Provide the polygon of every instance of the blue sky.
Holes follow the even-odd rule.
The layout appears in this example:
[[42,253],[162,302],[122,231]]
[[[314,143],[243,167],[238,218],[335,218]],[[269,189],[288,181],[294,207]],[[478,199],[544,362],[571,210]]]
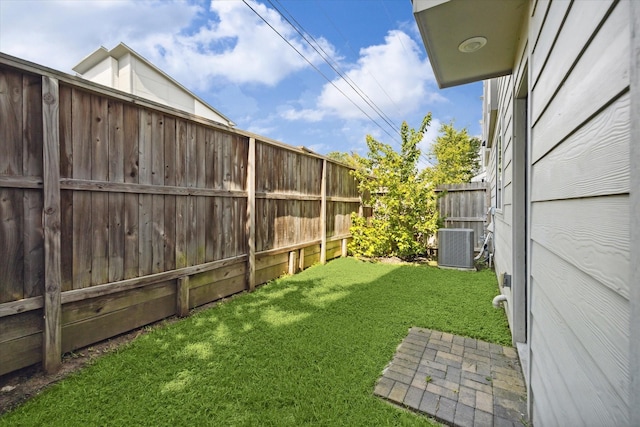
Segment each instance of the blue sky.
[[[336,150],[366,153],[365,135],[369,134],[397,148],[400,140],[396,130],[403,120],[417,128],[426,112],[433,112],[433,124],[422,145],[425,150],[437,134],[439,124],[454,120],[457,128],[466,127],[472,135],[480,135],[482,84],[478,83],[442,90],[438,89],[413,17],[411,0],[273,0],[158,1],[136,0],[70,1],[0,0],[0,51],[69,73],[74,65],[101,45],[109,49],[124,42],[235,122],[238,127],[295,146],[302,145],[323,154]],[[303,32],[315,49],[284,19],[283,15]],[[350,81],[350,86],[328,65],[323,56]],[[357,95],[351,86],[358,89],[377,112]],[[285,43],[278,33],[285,37],[296,50]]]

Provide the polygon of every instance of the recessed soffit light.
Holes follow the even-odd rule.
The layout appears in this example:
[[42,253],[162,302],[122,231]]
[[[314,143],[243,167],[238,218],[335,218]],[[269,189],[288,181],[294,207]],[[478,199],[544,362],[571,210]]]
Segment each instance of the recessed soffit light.
[[473,37],[463,41],[458,47],[458,50],[463,53],[472,53],[477,51],[486,45],[487,39],[481,36],[476,36],[478,37]]

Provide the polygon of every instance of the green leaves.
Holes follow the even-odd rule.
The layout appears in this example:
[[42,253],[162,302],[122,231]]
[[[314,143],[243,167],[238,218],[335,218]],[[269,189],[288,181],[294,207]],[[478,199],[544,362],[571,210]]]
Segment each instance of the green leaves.
[[477,174],[479,167],[478,151],[482,142],[477,138],[470,137],[466,129],[459,131],[454,128],[453,123],[442,124],[439,135],[432,146],[429,154],[430,158],[436,160],[436,165],[424,171],[425,178],[431,182],[436,186],[443,184],[454,184],[470,182],[473,177]]
[[370,194],[370,199],[366,203],[373,207],[373,217],[368,219],[362,218],[352,215],[352,225],[351,232],[354,237],[349,249],[355,254],[368,257],[379,256],[394,256],[408,257],[426,252],[428,237],[437,230],[438,216],[435,196],[433,187],[424,174],[418,172],[418,162],[421,152],[418,146],[431,122],[431,113],[425,116],[419,129],[415,130],[403,122],[400,132],[402,137],[401,152],[396,152],[391,146],[382,143],[368,135],[366,140],[369,151],[366,158],[359,158],[360,167],[352,172],[358,181],[361,194]]

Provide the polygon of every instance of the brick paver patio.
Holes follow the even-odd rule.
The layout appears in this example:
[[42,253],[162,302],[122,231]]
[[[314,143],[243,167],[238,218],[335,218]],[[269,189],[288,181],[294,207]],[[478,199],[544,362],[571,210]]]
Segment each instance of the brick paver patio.
[[526,391],[516,350],[512,348],[432,330],[413,327],[400,345],[393,359],[384,371],[376,386],[374,393],[394,403],[419,412],[425,413],[441,422],[459,427],[476,426],[526,426]]

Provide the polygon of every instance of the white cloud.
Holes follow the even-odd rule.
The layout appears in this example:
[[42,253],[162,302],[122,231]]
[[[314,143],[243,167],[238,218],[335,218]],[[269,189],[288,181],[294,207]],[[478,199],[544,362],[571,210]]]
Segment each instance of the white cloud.
[[[280,16],[276,11],[253,1],[248,2],[251,8],[240,1],[211,1],[210,10],[218,19],[211,19],[194,33],[174,36],[162,35],[156,39],[150,38],[145,49],[152,52],[154,62],[165,65],[167,72],[181,81],[194,81],[193,75],[197,74],[196,87],[203,88],[210,86],[211,81],[220,78],[233,83],[256,83],[273,86],[291,74],[308,67],[308,63],[278,35],[276,31],[288,40],[295,48],[313,63],[317,63],[322,60],[313,49],[302,42],[300,37]],[[318,37],[318,41],[326,51],[332,53],[333,49],[325,39]],[[262,16],[269,24],[264,23]]]
[[156,34],[176,34],[189,25],[202,9],[198,6],[179,1],[51,1],[0,1],[0,51],[12,55],[67,72],[83,58],[102,45],[110,49],[122,41],[136,49],[140,45],[139,41]]
[[[242,1],[211,1],[209,10],[181,1],[44,1],[36,2],[0,1],[0,51],[68,72],[76,63],[102,45],[109,49],[122,41],[186,86],[195,89],[208,89],[217,80],[241,84],[248,83],[275,85],[291,74],[310,65]],[[247,2],[313,64],[322,60],[280,16],[276,11],[253,1]],[[324,38],[316,37],[324,50],[333,55],[333,48]]]
[[304,120],[310,122],[317,122],[321,121],[325,117],[325,113],[319,110],[309,109],[296,110],[292,108],[289,108],[282,111],[281,114],[282,117],[288,120]]
[[[283,117],[290,120],[301,119],[312,121],[316,117],[332,116],[344,119],[368,119],[362,110],[377,121],[382,120],[369,104],[374,105],[394,120],[400,120],[421,109],[426,103],[444,100],[435,90],[433,73],[428,60],[420,58],[420,49],[415,41],[404,32],[399,30],[393,30],[388,33],[383,44],[375,45],[361,49],[358,62],[346,74],[348,82],[338,78],[329,83],[325,84],[316,102],[315,113],[308,109],[296,113],[289,111]],[[358,88],[366,101],[354,92],[354,88]]]

